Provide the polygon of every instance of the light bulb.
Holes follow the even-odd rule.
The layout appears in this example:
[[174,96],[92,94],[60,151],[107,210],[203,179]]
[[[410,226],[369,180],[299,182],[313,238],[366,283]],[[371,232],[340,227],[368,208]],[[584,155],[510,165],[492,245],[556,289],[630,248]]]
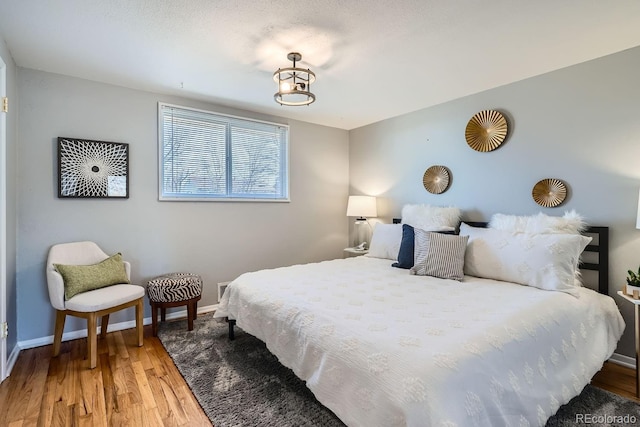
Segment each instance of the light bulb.
[[292,90],[292,85],[287,82],[282,82],[280,86],[281,91],[286,92],[288,92]]

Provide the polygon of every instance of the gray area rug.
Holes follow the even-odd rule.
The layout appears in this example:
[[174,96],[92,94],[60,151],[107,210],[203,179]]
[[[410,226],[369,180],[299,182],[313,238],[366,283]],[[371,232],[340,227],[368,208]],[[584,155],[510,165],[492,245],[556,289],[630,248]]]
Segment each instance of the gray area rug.
[[[318,402],[302,381],[295,376],[292,371],[280,364],[261,341],[236,327],[236,339],[230,342],[227,337],[228,324],[215,321],[212,314],[204,314],[196,319],[193,332],[187,331],[186,320],[159,323],[158,336],[188,384],[199,403],[215,427],[260,426],[296,427],[301,426],[344,427],[344,425],[333,413]],[[559,409],[558,413],[547,421],[547,427],[582,426],[640,426],[640,406],[634,402],[609,392],[588,385],[581,394]]]

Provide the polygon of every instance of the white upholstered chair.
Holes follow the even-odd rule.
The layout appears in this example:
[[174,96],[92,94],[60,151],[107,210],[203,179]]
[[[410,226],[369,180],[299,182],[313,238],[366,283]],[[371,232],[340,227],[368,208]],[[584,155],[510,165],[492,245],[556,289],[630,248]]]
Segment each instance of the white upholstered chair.
[[[143,286],[128,284],[116,284],[76,294],[65,301],[65,290],[63,276],[55,269],[54,264],[73,265],[91,265],[99,263],[110,257],[93,242],[85,241],[52,245],[49,251],[46,267],[46,273],[50,300],[52,305],[56,310],[56,317],[53,350],[53,357],[59,356],[62,337],[66,316],[70,315],[87,319],[88,339],[87,343],[88,351],[88,358],[91,370],[97,366],[97,318],[101,316],[101,337],[106,336],[109,314],[135,305],[138,346],[143,346],[143,299],[145,292]],[[123,260],[126,275],[130,280],[130,263]]]

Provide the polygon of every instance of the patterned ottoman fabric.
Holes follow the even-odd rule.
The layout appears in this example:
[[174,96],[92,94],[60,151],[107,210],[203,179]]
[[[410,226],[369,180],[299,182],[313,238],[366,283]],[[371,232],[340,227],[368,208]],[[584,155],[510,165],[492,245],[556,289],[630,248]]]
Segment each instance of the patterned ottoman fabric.
[[147,290],[149,298],[152,302],[173,302],[186,301],[201,295],[202,291],[202,281],[200,276],[192,273],[173,273],[165,275],[159,276],[153,279],[149,280]]

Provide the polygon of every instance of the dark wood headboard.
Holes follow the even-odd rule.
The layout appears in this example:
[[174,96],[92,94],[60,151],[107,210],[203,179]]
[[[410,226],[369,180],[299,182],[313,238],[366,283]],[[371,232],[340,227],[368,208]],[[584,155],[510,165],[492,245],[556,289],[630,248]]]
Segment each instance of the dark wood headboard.
[[[593,262],[582,262],[579,267],[581,270],[596,271],[598,276],[598,284],[597,289],[599,293],[609,295],[609,227],[599,226],[589,226],[583,234],[592,237],[594,243],[589,245],[585,248],[585,252],[595,254]],[[487,227],[488,222],[484,222],[462,221],[473,227]],[[392,222],[395,224],[401,223],[401,219],[395,217]]]

